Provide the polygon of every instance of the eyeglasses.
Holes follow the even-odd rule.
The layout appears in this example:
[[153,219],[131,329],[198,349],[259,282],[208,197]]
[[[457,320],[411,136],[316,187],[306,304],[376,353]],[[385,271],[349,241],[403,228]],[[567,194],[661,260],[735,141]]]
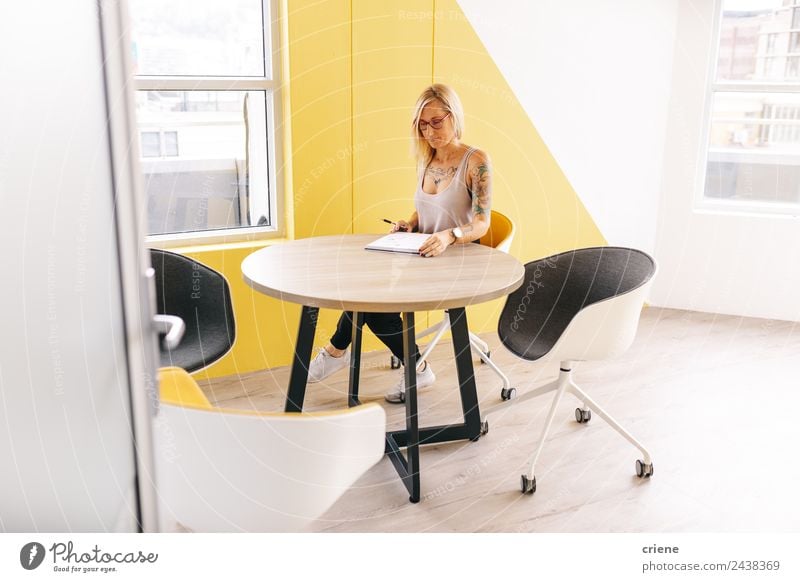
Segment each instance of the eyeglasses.
[[418,123],[418,128],[422,133],[427,129],[428,125],[435,129],[441,129],[443,125],[444,120],[451,115],[449,111],[447,114],[439,118],[433,118],[428,122],[420,119]]

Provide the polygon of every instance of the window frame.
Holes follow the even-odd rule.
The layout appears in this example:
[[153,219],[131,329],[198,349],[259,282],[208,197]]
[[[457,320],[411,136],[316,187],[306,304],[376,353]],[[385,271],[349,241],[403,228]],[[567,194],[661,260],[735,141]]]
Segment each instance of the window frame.
[[[712,27],[713,32],[708,57],[703,113],[699,162],[695,178],[694,199],[694,212],[705,213],[763,216],[800,216],[800,201],[793,203],[784,203],[764,201],[740,201],[709,198],[705,196],[705,185],[710,147],[709,143],[713,117],[713,102],[716,93],[787,93],[800,94],[800,82],[727,81],[721,82],[716,81],[722,29],[722,16],[724,0],[714,0],[714,21]],[[796,0],[794,4],[781,8],[791,10],[800,10],[800,1]]]
[[266,119],[267,165],[269,194],[270,226],[243,226],[232,228],[157,234],[146,233],[146,243],[161,248],[210,244],[245,242],[284,237],[285,233],[284,217],[285,203],[283,185],[283,148],[282,63],[281,34],[277,0],[260,0],[262,8],[263,55],[271,57],[264,64],[264,76],[160,76],[136,75],[133,82],[134,91],[263,91],[265,95]]

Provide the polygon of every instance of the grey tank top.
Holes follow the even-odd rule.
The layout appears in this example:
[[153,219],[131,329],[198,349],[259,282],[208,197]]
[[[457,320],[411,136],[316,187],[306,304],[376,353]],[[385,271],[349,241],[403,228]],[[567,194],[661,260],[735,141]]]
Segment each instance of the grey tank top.
[[418,216],[418,229],[420,233],[431,234],[471,223],[473,219],[472,199],[467,187],[466,178],[468,160],[475,148],[469,148],[462,159],[453,178],[445,189],[436,194],[428,194],[423,189],[425,170],[421,172],[415,196],[415,206]]

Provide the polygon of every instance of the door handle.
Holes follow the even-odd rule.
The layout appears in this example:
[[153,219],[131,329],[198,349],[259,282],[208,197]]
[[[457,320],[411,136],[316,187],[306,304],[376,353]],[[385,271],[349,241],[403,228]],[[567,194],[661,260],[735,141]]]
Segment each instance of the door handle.
[[163,345],[166,350],[174,350],[180,343],[184,335],[186,327],[184,321],[178,316],[162,314],[157,314],[153,316],[153,321],[159,334],[166,334],[163,340]]

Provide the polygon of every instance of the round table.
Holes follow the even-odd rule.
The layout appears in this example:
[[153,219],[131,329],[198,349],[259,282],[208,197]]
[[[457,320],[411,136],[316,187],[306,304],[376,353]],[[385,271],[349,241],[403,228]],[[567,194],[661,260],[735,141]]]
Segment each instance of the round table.
[[430,258],[398,252],[367,251],[363,248],[381,234],[325,236],[298,240],[265,248],[250,255],[241,264],[246,282],[259,291],[273,297],[303,305],[366,312],[406,312],[456,308],[487,301],[509,294],[521,284],[524,274],[523,266],[510,255],[479,244],[462,244],[450,246],[442,255]]
[[[406,430],[387,433],[386,450],[409,491],[411,501],[416,502],[420,496],[419,469],[419,445],[465,439],[476,440],[481,436],[481,423],[470,350],[465,307],[507,295],[519,287],[524,279],[524,267],[507,253],[479,244],[453,244],[440,256],[428,258],[413,254],[367,250],[363,248],[382,234],[325,236],[303,239],[264,248],[246,257],[242,264],[243,279],[253,288],[269,296],[303,305],[285,408],[288,413],[302,410],[319,307],[354,312],[353,321],[354,328],[350,371],[349,404],[357,406],[363,312],[402,312],[404,350],[407,359],[414,346],[414,312],[448,309],[464,417],[464,424],[424,428],[418,426],[415,366],[405,366],[406,388]],[[407,458],[399,450],[406,446]]]

